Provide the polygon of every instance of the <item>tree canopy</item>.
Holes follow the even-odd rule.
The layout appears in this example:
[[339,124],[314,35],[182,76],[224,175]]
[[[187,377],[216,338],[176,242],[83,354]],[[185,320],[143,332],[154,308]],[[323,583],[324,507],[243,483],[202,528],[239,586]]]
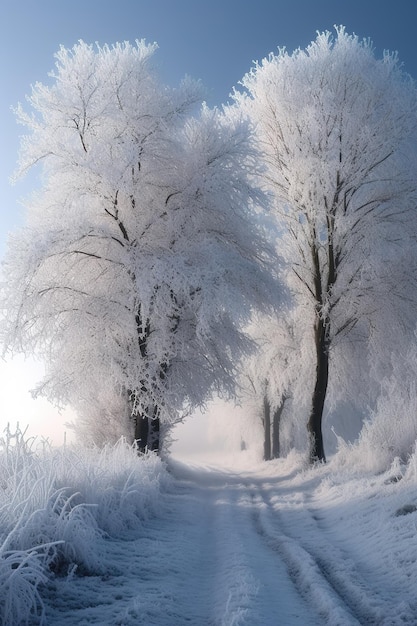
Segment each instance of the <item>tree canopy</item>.
[[252,181],[257,165],[248,125],[240,115],[226,115],[201,105],[201,85],[186,78],[176,90],[160,84],[151,62],[156,47],[142,42],[96,47],[81,42],[70,50],[60,48],[51,86],[36,84],[29,99],[31,114],[18,107],[16,116],[30,130],[22,145],[19,174],[41,162],[43,179],[42,189],[28,203],[27,225],[13,235],[5,262],[7,281],[2,290],[6,316],[3,330],[6,348],[21,348],[44,358],[48,371],[38,390],[54,401],[68,402],[85,411],[102,402],[109,411],[109,386],[120,423],[127,423],[119,402],[122,396],[136,422],[136,435],[141,447],[157,447],[159,423],[173,424],[188,408],[201,405],[212,391],[232,393],[237,358],[249,347],[240,326],[255,306],[263,307],[273,293],[268,246],[253,209],[265,200]]
[[[304,50],[298,49],[292,55],[283,49],[256,65],[242,80],[243,91],[235,92],[235,103],[250,116],[256,129],[255,136],[265,169],[262,173],[262,187],[272,196],[280,250],[288,265],[287,280],[297,306],[309,311],[312,316],[310,339],[315,347],[316,363],[308,425],[312,440],[311,459],[325,459],[321,427],[329,374],[329,358],[334,347],[362,321],[367,320],[367,336],[378,315],[378,309],[386,307],[395,292],[395,309],[399,311],[399,285],[410,285],[409,264],[415,259],[416,207],[416,131],[417,93],[414,83],[402,70],[396,55],[385,53],[382,59],[376,59],[370,40],[360,41],[340,27],[333,38],[329,32],[322,33]],[[404,263],[403,251],[407,249],[408,263]],[[402,300],[404,304],[407,289],[402,288]],[[396,276],[395,290],[392,278]]]

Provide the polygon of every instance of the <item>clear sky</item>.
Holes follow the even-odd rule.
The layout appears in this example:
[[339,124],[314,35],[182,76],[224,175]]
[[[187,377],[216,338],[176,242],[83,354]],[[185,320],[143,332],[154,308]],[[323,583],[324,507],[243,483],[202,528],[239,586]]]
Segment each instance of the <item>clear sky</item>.
[[[260,60],[279,47],[285,46],[289,51],[308,45],[315,37],[316,31],[332,30],[333,25],[345,25],[347,32],[372,39],[378,56],[384,49],[397,50],[406,70],[417,80],[417,2],[411,0],[125,0],[0,0],[0,115],[1,125],[0,148],[0,258],[3,254],[7,233],[23,222],[19,199],[27,194],[33,184],[30,178],[12,187],[8,180],[15,167],[21,129],[16,124],[10,107],[25,99],[32,83],[48,81],[48,73],[54,66],[54,54],[60,46],[70,47],[81,39],[89,43],[111,44],[120,41],[142,39],[159,44],[158,58],[162,80],[174,85],[186,74],[201,79],[207,89],[209,105],[220,105],[227,101],[229,93],[256,60]],[[0,392],[8,387],[6,368],[0,369]],[[7,401],[0,398],[0,429],[4,421]],[[11,374],[15,379],[19,371],[15,368]],[[30,415],[30,408],[25,408],[24,414]]]

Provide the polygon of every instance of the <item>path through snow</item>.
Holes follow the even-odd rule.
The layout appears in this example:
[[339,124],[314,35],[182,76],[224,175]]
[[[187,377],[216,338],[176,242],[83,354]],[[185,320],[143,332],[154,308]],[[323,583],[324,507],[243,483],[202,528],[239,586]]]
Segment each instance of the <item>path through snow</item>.
[[353,560],[346,550],[346,546],[308,500],[309,485],[297,490],[285,476],[266,477],[255,473],[237,473],[206,467],[194,467],[174,462],[170,468],[175,477],[165,499],[163,516],[148,520],[135,538],[116,541],[103,538],[107,563],[103,566],[104,575],[57,578],[51,584],[46,601],[47,623],[56,626],[86,626],[92,624],[122,626],[310,626],[327,624],[331,626],[416,624],[413,612],[408,603],[392,603],[396,590],[387,596],[375,586],[376,572],[364,562]]

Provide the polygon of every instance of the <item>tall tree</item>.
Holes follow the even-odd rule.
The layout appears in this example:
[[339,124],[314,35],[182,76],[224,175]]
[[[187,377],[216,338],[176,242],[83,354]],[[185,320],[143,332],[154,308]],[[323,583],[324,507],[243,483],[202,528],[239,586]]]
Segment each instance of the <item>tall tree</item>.
[[[20,174],[39,162],[43,163],[43,187],[28,205],[27,225],[12,237],[4,265],[8,280],[3,289],[3,307],[6,313],[3,331],[4,346],[40,355],[46,362],[47,374],[38,391],[55,401],[69,402],[85,412],[101,399],[120,413],[123,423],[126,411],[121,411],[119,397],[128,405],[135,422],[135,438],[141,450],[159,448],[160,422],[169,426],[189,407],[201,404],[214,387],[231,393],[237,357],[249,346],[239,326],[250,316],[252,307],[269,301],[268,250],[262,233],[254,221],[252,208],[263,196],[249,181],[257,164],[246,123],[238,115],[230,116],[204,108],[193,118],[189,114],[201,98],[201,86],[187,79],[175,90],[160,84],[151,63],[155,46],[142,43],[95,47],[81,42],[69,50],[60,48],[51,85],[35,84],[30,97],[31,115],[19,107],[16,116],[31,132],[22,142]],[[116,399],[111,403],[108,390],[96,389],[100,384],[111,389]],[[97,408],[90,414],[96,419]]]
[[[329,32],[322,33],[305,49],[289,54],[283,49],[258,64],[241,80],[245,91],[235,94],[236,104],[248,112],[256,127],[256,137],[264,157],[263,186],[274,198],[274,212],[282,233],[280,252],[284,255],[289,266],[288,283],[299,306],[310,308],[312,315],[311,338],[315,351],[315,373],[308,426],[311,439],[311,460],[325,460],[322,436],[322,418],[329,377],[329,360],[332,347],[364,318],[371,323],[375,311],[395,294],[388,269],[393,266],[402,247],[415,257],[415,221],[416,191],[415,162],[417,98],[415,84],[402,70],[396,55],[385,53],[382,59],[376,59],[370,41],[360,41],[340,27],[334,39]],[[403,281],[408,274],[407,264],[401,268]]]
[[279,457],[283,448],[287,450],[300,444],[294,441],[292,437],[282,436],[282,419],[285,413],[291,413],[291,420],[296,421],[300,411],[305,410],[306,398],[311,386],[311,368],[314,367],[310,344],[306,340],[308,311],[299,308],[289,309],[282,308],[278,313],[266,315],[255,314],[247,331],[257,344],[257,350],[242,362],[241,387],[243,396],[251,405],[255,405],[254,414],[261,413],[264,437],[264,460]]

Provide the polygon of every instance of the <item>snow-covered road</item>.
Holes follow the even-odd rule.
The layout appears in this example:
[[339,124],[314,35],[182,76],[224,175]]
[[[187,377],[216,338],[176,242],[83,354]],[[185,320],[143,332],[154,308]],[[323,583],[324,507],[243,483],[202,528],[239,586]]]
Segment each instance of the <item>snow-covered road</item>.
[[[80,626],[94,624],[128,626],[140,624],[144,626],[292,626],[327,625],[332,626],[417,624],[417,617],[411,605],[402,598],[401,587],[394,576],[390,589],[378,568],[378,564],[350,550],[349,538],[341,522],[336,533],[334,526],[335,507],[326,507],[326,515],[312,496],[320,480],[310,473],[308,480],[315,484],[294,483],[291,476],[269,476],[254,472],[235,472],[172,462],[171,469],[174,479],[164,499],[162,516],[148,520],[133,538],[116,541],[103,538],[105,559],[102,576],[79,576],[56,578],[50,587],[46,602],[47,624]],[[339,506],[337,513],[341,521],[344,512]]]

